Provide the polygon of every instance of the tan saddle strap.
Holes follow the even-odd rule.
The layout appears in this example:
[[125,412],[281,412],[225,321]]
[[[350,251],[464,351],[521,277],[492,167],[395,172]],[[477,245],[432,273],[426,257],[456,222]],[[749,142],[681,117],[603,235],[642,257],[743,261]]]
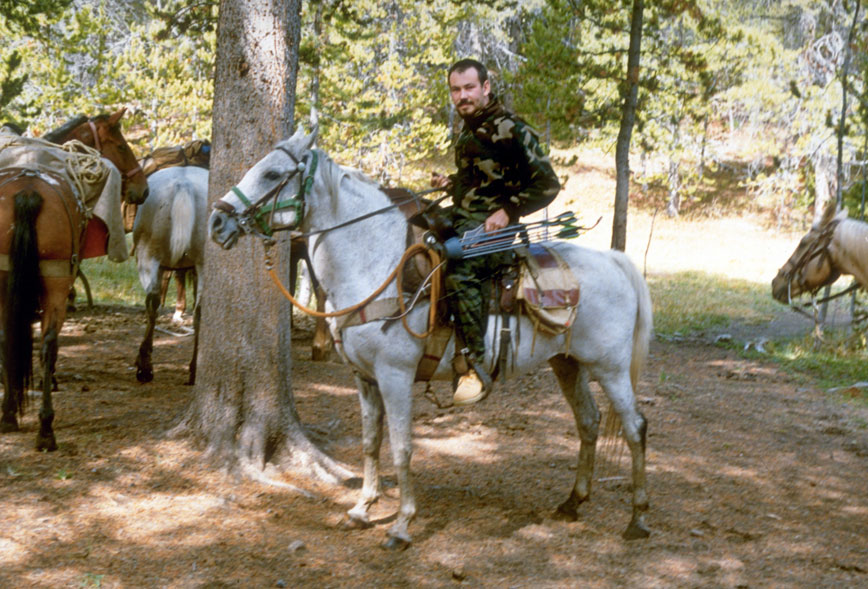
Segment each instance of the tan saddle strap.
[[[54,260],[39,260],[39,267],[40,275],[44,277],[62,278],[74,276],[78,269],[72,264],[71,260],[65,259],[56,259]],[[0,271],[7,272],[10,270],[10,263],[8,254],[0,254]]]

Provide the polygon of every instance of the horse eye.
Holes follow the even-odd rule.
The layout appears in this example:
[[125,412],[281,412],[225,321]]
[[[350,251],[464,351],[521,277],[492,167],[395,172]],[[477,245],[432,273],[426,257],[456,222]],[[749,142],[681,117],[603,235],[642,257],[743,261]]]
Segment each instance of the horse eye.
[[270,170],[266,172],[265,171],[264,177],[266,180],[271,181],[275,181],[279,180],[282,176],[283,175],[274,170]]

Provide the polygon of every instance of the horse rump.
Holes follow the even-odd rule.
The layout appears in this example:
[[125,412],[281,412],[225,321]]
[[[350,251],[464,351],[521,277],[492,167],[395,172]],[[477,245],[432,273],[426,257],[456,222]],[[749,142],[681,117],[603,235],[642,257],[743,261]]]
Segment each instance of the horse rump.
[[37,191],[23,190],[14,195],[14,221],[10,249],[5,299],[6,305],[4,323],[3,363],[8,395],[9,389],[15,392],[19,413],[23,412],[27,389],[32,381],[32,362],[33,344],[32,323],[36,319],[41,291],[41,283],[39,271],[39,256],[37,244],[36,221],[43,204],[43,198]]

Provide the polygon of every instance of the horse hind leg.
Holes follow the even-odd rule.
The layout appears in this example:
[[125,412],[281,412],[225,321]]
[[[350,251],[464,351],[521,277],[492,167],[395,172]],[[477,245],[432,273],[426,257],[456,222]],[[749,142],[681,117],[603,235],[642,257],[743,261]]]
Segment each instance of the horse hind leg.
[[622,535],[627,540],[648,538],[650,531],[644,521],[644,515],[649,507],[646,485],[645,460],[647,428],[647,420],[637,408],[628,371],[624,370],[622,374],[612,379],[600,379],[600,383],[610,400],[614,409],[621,418],[623,433],[631,454],[632,464],[632,518],[627,528]]
[[58,447],[53,429],[53,422],[55,415],[53,404],[52,391],[56,389],[55,385],[56,381],[55,375],[59,344],[59,334],[66,317],[66,296],[75,278],[51,278],[43,277],[44,291],[43,316],[41,324],[42,332],[42,342],[40,355],[42,370],[42,405],[39,412],[40,425],[36,440],[35,446],[38,451],[55,451]]
[[[2,417],[0,417],[0,433],[7,433],[20,431],[17,417],[20,409],[19,408],[18,398],[9,385],[2,367],[2,362],[0,362],[0,374],[5,384],[2,402]],[[2,329],[0,329],[0,350],[5,349],[5,336]],[[0,281],[0,289],[5,290],[5,281]],[[6,309],[4,301],[1,308]]]
[[140,383],[147,383],[153,381],[153,373],[152,356],[154,331],[158,310],[160,305],[158,293],[147,293],[145,303],[147,320],[147,324],[145,336],[140,346],[135,365],[137,369],[136,375],[137,379]]
[[200,304],[197,300],[194,305],[193,318],[194,342],[192,356],[189,366],[189,373],[188,380],[185,384],[194,386],[196,377],[199,340],[199,334],[201,318],[201,308]]
[[380,478],[380,452],[383,436],[383,424],[384,408],[382,398],[379,390],[375,384],[364,380],[357,376],[356,378],[360,399],[363,436],[363,451],[364,455],[363,482],[361,496],[353,508],[347,512],[348,519],[346,527],[351,528],[365,528],[370,527],[368,512],[371,506],[377,502],[382,493]]
[[573,412],[576,423],[580,441],[575,483],[568,498],[556,509],[555,518],[576,522],[578,518],[578,508],[580,504],[589,499],[590,495],[595,461],[595,456],[599,427],[600,415],[589,386],[587,372],[575,359],[562,355],[551,358],[549,362],[558,380],[562,392]]
[[59,330],[54,320],[43,334],[41,353],[41,357],[43,373],[42,378],[42,406],[39,412],[40,425],[36,440],[35,447],[37,451],[56,451],[58,447],[53,430],[53,422],[55,415],[52,396],[52,385],[58,353],[58,340]]

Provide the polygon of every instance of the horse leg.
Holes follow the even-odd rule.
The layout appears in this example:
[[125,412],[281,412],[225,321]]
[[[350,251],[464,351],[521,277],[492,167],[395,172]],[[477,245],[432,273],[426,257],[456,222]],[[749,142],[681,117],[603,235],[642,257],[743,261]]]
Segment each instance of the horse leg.
[[42,406],[39,412],[40,426],[35,445],[37,451],[54,451],[58,448],[53,430],[53,421],[55,414],[53,407],[52,390],[52,380],[54,375],[58,352],[58,337],[59,331],[56,321],[52,321],[47,330],[43,330],[41,357],[43,371],[42,380]]
[[574,521],[578,520],[578,508],[580,504],[589,499],[592,482],[599,425],[600,415],[589,386],[587,371],[574,359],[563,355],[553,357],[549,362],[558,380],[560,387],[574,414],[580,441],[575,483],[567,500],[558,507],[555,514],[556,518]]
[[[0,418],[0,433],[18,432],[19,428],[17,417],[19,410],[17,398],[20,398],[10,388],[9,384],[2,369],[3,362],[0,362],[0,375],[2,375],[4,384],[4,393],[2,403],[2,418]],[[4,277],[0,282],[0,309],[5,311],[6,307],[5,294],[6,288],[6,281]],[[5,350],[5,333],[0,328],[0,350]]]
[[188,380],[185,384],[194,386],[196,377],[198,349],[199,334],[201,315],[201,308],[199,302],[196,302],[194,306],[193,317],[194,341],[194,346],[191,360],[189,366],[189,373]]
[[53,278],[43,277],[44,286],[43,315],[41,323],[42,337],[41,355],[42,375],[42,406],[39,412],[40,425],[35,446],[37,451],[55,451],[58,447],[53,430],[53,422],[55,415],[52,395],[55,371],[58,354],[58,339],[66,314],[67,295],[75,278]]
[[357,503],[347,514],[349,519],[347,526],[351,528],[365,528],[370,527],[368,512],[370,506],[377,502],[382,493],[379,470],[380,464],[380,452],[383,436],[383,421],[384,409],[381,394],[376,384],[370,382],[356,376],[361,411],[363,440],[364,464],[362,493]]
[[[318,317],[315,321],[315,332],[312,347],[312,361],[326,361],[328,358],[333,347],[333,341],[327,325],[324,318]],[[317,307],[317,311],[325,312],[325,294],[322,288],[317,286],[316,291]]]
[[[4,383],[4,393],[2,403],[2,418],[0,418],[0,433],[16,432],[20,430],[17,418],[19,411],[18,400],[21,396],[14,393],[7,380],[5,375],[5,371],[0,370],[0,374],[2,374]],[[5,350],[5,334],[0,329],[0,350]],[[2,309],[7,308],[3,300]],[[5,287],[5,281],[0,281],[4,283],[0,287]],[[0,369],[2,369],[2,362],[0,362]]]
[[[400,506],[396,522],[387,531],[388,539],[382,546],[387,549],[406,549],[412,541],[407,528],[416,515],[416,502],[410,465],[412,453],[412,377],[397,376],[393,374],[388,390],[381,386],[389,429],[389,437],[400,495]],[[387,380],[378,379],[381,384]]]
[[169,273],[165,273],[161,275],[160,282],[160,307],[165,306],[165,304],[168,292],[168,289],[171,277]]
[[139,383],[145,383],[153,381],[153,374],[152,355],[154,330],[158,311],[160,305],[159,300],[159,295],[156,293],[147,293],[145,303],[147,319],[147,324],[145,336],[140,346],[138,355],[135,364],[137,368],[136,376]]
[[180,269],[173,272],[177,291],[175,310],[172,320],[174,323],[179,324],[183,321],[183,316],[186,311],[186,287],[187,269]]
[[632,462],[632,518],[627,528],[622,535],[627,540],[646,538],[650,535],[650,531],[644,521],[644,515],[649,506],[646,487],[645,459],[647,426],[647,420],[637,409],[628,369],[625,369],[612,378],[605,377],[598,380],[611,402],[614,409],[620,416],[623,432],[631,454]]

